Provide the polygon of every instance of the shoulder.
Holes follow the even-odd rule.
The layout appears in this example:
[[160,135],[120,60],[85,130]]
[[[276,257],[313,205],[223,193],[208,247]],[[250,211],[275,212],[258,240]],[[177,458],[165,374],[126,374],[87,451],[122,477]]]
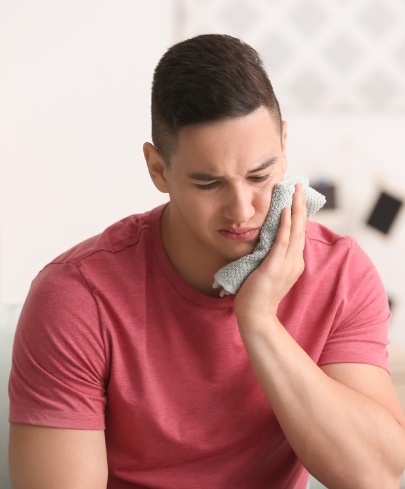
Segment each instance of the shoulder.
[[100,234],[92,237],[80,243],[58,256],[44,267],[33,280],[28,297],[26,302],[40,304],[45,301],[54,305],[63,302],[67,308],[67,303],[78,305],[84,301],[93,302],[93,291],[102,287],[106,287],[113,279],[116,284],[123,275],[134,268],[134,264],[140,253],[147,253],[150,246],[151,239],[149,235],[151,227],[156,226],[160,219],[162,208],[157,208],[143,214],[132,215],[111,225]]
[[312,263],[323,264],[323,263],[332,261],[336,263],[345,261],[352,252],[358,248],[357,244],[353,238],[349,236],[336,233],[327,227],[317,222],[308,220],[306,230],[305,260],[307,264]]
[[365,257],[367,256],[365,252],[354,237],[337,233],[324,225],[314,221],[308,221],[306,231],[306,246],[308,253],[315,256],[320,254],[322,256],[326,255],[341,256],[345,258],[351,257],[352,258]]
[[114,254],[119,253],[124,250],[137,244],[144,234],[148,232],[155,221],[159,219],[162,211],[161,207],[149,211],[142,214],[135,214],[127,217],[107,227],[103,232],[84,241],[76,245],[52,260],[51,264],[69,263],[78,266],[84,261],[98,254]]
[[315,221],[307,220],[306,233],[307,240],[311,246],[315,246],[315,245],[332,247],[338,245],[350,245],[352,238],[346,235],[342,235],[335,232],[326,226]]
[[[322,354],[318,360],[319,364],[348,362],[361,363],[371,363],[387,368],[386,351],[388,324],[390,316],[386,291],[378,272],[371,259],[353,237],[336,233],[323,225],[313,221],[307,221],[305,256],[305,269],[297,284],[299,285],[291,296],[291,300],[299,300],[302,307],[308,309],[309,324],[313,325],[312,333],[308,330],[313,339],[314,344],[323,337]],[[288,304],[285,311],[292,307]]]
[[379,274],[371,259],[359,244],[356,239],[350,236],[338,234],[322,224],[312,221],[307,222],[305,256],[306,270],[309,274],[326,276],[335,283],[338,279],[343,283],[349,282],[354,286],[360,282],[357,281],[366,282],[371,286],[382,286]]
[[367,303],[366,296],[372,299],[370,306],[377,305],[386,312],[386,307],[388,303],[385,289],[380,276],[372,260],[359,244],[356,239],[350,236],[338,234],[321,224],[313,221],[308,221],[307,228],[305,255],[306,272],[307,278],[316,279],[316,283],[322,282],[324,289],[330,287],[334,294],[340,293],[342,298],[350,298],[352,304],[354,297]]

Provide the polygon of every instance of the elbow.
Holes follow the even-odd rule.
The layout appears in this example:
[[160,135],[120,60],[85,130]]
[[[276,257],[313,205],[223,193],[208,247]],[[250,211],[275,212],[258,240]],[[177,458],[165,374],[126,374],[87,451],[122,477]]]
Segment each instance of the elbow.
[[383,489],[400,489],[403,473],[402,473],[394,475],[392,474],[386,476],[386,477],[382,478],[381,483],[375,485],[376,489],[379,487]]
[[325,481],[328,488],[333,489],[398,489],[402,488],[401,482],[405,480],[405,474],[404,470],[393,470],[387,466],[382,467],[372,466],[368,468],[363,468],[355,472],[349,471],[332,481],[330,477],[328,481]]
[[370,465],[368,470],[364,470],[362,479],[359,484],[353,487],[364,489],[399,489],[405,487],[400,483],[405,482],[405,431],[403,431],[404,436],[400,443],[393,443],[396,447],[395,449],[391,449],[389,457],[384,458],[382,455]]
[[372,471],[363,477],[359,477],[359,479],[354,485],[350,485],[350,487],[356,487],[356,489],[400,489],[404,473],[403,472],[397,473],[387,470],[381,471],[377,474]]

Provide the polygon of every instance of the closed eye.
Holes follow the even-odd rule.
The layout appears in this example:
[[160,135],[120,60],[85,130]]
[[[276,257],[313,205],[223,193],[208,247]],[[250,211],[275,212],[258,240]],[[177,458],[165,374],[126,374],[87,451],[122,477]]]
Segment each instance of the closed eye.
[[266,175],[257,176],[253,176],[249,177],[249,180],[253,182],[263,182],[267,180],[270,176],[270,174],[264,174]]
[[[195,184],[196,187],[201,190],[208,190],[213,189],[218,187],[221,183],[221,182],[217,180],[206,184]],[[256,175],[248,177],[248,180],[255,183],[258,183],[266,181],[271,175],[272,174],[266,174],[264,175]]]
[[215,181],[207,184],[195,184],[196,187],[201,190],[208,190],[213,189],[219,186],[220,184],[220,182],[219,181]]

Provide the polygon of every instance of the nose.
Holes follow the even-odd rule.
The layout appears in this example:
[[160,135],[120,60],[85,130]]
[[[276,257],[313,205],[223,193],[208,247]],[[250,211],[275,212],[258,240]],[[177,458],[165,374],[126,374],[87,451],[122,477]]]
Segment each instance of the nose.
[[238,223],[246,223],[255,215],[254,198],[252,190],[242,185],[238,185],[229,188],[227,194],[226,202],[224,208],[224,217],[233,222]]

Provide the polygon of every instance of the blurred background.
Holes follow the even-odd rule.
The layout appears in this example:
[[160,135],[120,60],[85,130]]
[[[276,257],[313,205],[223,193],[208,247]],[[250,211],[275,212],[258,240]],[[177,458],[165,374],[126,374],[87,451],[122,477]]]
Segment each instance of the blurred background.
[[[403,0],[121,0],[70,0],[0,0],[0,304],[22,303],[31,281],[44,264],[75,243],[101,231],[109,224],[132,213],[142,212],[166,200],[150,183],[142,152],[143,141],[150,140],[150,87],[154,67],[165,50],[179,40],[206,32],[226,33],[240,37],[255,47],[262,55],[289,127],[289,173],[306,173],[313,184],[323,186],[331,207],[315,216],[338,231],[356,237],[375,263],[384,281],[393,313],[390,334],[392,344],[405,345],[405,215],[401,204],[405,194],[405,5]],[[374,225],[367,224],[373,212],[377,212]]]
[[[0,304],[3,321],[15,321],[32,279],[47,262],[76,243],[103,230],[106,226],[132,213],[142,212],[167,200],[151,185],[142,153],[142,143],[150,139],[150,89],[154,67],[165,50],[175,42],[202,33],[213,32],[233,34],[254,46],[262,55],[289,127],[288,146],[289,174],[304,173],[328,198],[328,207],[314,216],[338,232],[354,236],[376,264],[384,283],[393,313],[389,337],[394,348],[405,348],[405,215],[402,203],[405,197],[405,6],[404,0],[120,0],[0,0]],[[2,355],[2,362],[9,362],[9,347]]]

